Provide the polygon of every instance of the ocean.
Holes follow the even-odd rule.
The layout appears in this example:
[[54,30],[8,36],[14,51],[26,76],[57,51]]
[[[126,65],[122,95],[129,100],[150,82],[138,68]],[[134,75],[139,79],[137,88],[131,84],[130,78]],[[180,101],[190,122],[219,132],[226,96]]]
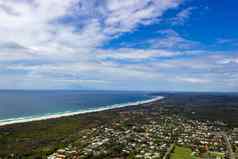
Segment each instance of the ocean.
[[151,102],[163,98],[159,96],[154,96],[149,92],[122,91],[65,91],[61,90],[53,91],[35,91],[13,90],[2,90],[0,93],[0,126],[9,124],[26,122],[38,120],[42,120],[46,119],[79,114],[82,113],[91,112],[134,105]]

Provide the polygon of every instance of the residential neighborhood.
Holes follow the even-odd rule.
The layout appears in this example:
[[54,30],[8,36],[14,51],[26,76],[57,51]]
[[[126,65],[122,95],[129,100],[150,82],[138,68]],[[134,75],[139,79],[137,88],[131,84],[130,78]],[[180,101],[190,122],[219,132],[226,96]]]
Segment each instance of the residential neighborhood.
[[[47,158],[49,159],[80,158],[123,158],[154,159],[191,159],[226,159],[230,158],[231,153],[224,137],[225,133],[222,126],[221,126],[215,122],[194,120],[182,118],[177,115],[173,115],[169,116],[165,115],[161,115],[155,120],[148,119],[144,124],[139,123],[130,123],[129,120],[130,113],[136,114],[137,113],[141,114],[141,112],[125,112],[120,115],[124,116],[123,121],[119,122],[115,122],[110,126],[101,126],[86,130],[79,140],[78,140],[64,148],[58,150]],[[237,135],[238,137],[237,129],[233,129],[231,137],[232,144],[237,150]],[[176,153],[177,149],[184,150],[188,150],[187,154],[182,154],[182,157],[175,157],[180,155]]]

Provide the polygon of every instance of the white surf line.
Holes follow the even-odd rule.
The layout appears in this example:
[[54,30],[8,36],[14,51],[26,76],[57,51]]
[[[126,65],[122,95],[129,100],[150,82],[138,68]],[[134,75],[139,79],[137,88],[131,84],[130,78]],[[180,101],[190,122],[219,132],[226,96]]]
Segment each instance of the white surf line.
[[33,116],[14,118],[0,120],[0,126],[3,126],[13,124],[30,122],[35,121],[45,120],[49,119],[53,119],[62,117],[71,116],[88,113],[96,112],[113,109],[118,108],[126,107],[128,106],[132,106],[149,103],[159,100],[163,99],[165,97],[161,96],[157,96],[157,97],[150,99],[141,101],[125,103],[123,104],[116,104],[108,106],[104,106],[96,109],[92,109],[79,111],[70,112],[70,111],[55,113],[56,114],[51,114],[39,116]]

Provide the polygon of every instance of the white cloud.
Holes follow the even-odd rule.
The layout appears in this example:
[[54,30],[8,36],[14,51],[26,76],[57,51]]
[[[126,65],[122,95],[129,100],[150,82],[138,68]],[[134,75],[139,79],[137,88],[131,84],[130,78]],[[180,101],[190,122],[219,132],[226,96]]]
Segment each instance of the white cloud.
[[[237,62],[236,58],[232,56],[220,57],[204,56],[197,56],[208,52],[194,49],[197,43],[186,39],[175,32],[171,30],[164,31],[164,38],[151,42],[155,45],[145,49],[133,48],[103,49],[100,47],[106,42],[117,37],[125,32],[131,32],[137,29],[141,25],[147,25],[157,21],[169,9],[177,8],[182,2],[177,0],[105,0],[101,1],[95,0],[65,0],[61,1],[57,0],[0,0],[0,83],[0,88],[65,88],[74,86],[107,89],[135,89],[145,84],[144,88],[155,89],[161,88],[166,89],[170,83],[175,84],[177,81],[194,84],[199,83],[204,83],[215,80],[214,84],[225,81],[221,77],[225,75],[225,80],[229,81],[229,87],[234,86],[237,80],[236,66],[234,66]],[[185,18],[192,9],[187,9],[187,11],[182,12],[177,16]],[[176,59],[176,57],[182,55],[195,56],[192,58],[184,58]],[[173,51],[173,45],[178,49],[186,49],[186,51]],[[178,75],[178,80],[174,77]],[[164,84],[156,86],[159,83]],[[216,52],[212,54],[220,54]]]
[[[93,50],[95,48],[103,44],[103,42],[112,38],[110,34],[120,33],[126,31],[130,31],[136,28],[140,24],[149,19],[161,16],[163,12],[170,8],[176,7],[179,3],[174,0],[155,0],[139,1],[135,0],[131,1],[124,0],[124,1],[111,0],[105,1],[95,1],[89,2],[82,0],[64,0],[62,3],[57,0],[22,1],[11,0],[7,1],[0,0],[0,5],[0,36],[0,43],[15,43],[23,47],[31,49],[36,53],[40,52],[41,55],[46,55],[46,58],[58,56],[65,58],[69,55],[69,59],[73,57],[69,54],[90,54]],[[61,22],[65,19],[70,18],[77,18],[73,21],[77,24]],[[91,13],[93,9],[96,13]]]
[[236,64],[238,64],[238,58],[226,58],[222,59],[216,62],[219,64],[233,64],[231,63]]
[[140,60],[156,58],[161,57],[172,57],[177,56],[183,54],[180,52],[175,52],[163,50],[155,49],[141,49],[125,48],[121,48],[123,49],[105,50],[101,50],[97,52],[97,56],[101,59],[107,59],[124,60]]
[[186,21],[191,15],[193,10],[197,8],[194,7],[189,7],[185,9],[184,9],[176,14],[176,17],[175,17],[171,19],[171,23],[174,25],[183,25]]
[[136,28],[137,25],[141,24],[145,24],[146,22],[147,21],[160,16],[168,9],[177,7],[180,3],[180,1],[174,0],[147,0],[143,1],[135,0],[128,1],[124,0],[125,1],[115,0],[108,0],[107,2],[107,6],[109,14],[108,15],[105,22],[106,26],[105,32],[111,34],[119,33],[122,32],[126,32]]
[[152,47],[156,48],[165,49],[182,50],[186,50],[195,49],[202,46],[201,45],[199,42],[194,42],[196,41],[189,40],[183,37],[179,34],[173,30],[172,29],[168,29],[166,30],[162,30],[158,31],[158,33],[161,37],[149,40],[149,44],[150,43]]
[[189,83],[198,84],[206,84],[210,82],[208,79],[204,79],[191,77],[176,77],[175,80],[176,80]]

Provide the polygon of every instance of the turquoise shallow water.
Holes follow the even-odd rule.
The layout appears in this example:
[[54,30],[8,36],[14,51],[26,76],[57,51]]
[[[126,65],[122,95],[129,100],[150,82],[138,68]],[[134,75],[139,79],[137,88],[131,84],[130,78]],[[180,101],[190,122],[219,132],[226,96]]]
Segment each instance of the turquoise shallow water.
[[63,116],[71,115],[88,112],[97,111],[119,107],[149,102],[159,99],[147,92],[120,91],[21,91],[17,91],[0,91],[0,125],[4,125],[10,123],[14,123],[27,121],[38,120]]

